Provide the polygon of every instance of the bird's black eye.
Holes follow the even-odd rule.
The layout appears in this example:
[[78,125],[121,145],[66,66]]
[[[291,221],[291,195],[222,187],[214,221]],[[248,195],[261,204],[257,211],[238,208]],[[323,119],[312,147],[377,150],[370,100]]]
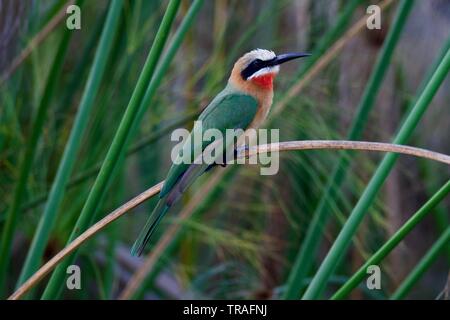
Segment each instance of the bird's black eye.
[[254,59],[243,71],[242,69],[241,75],[244,80],[246,80],[253,74],[266,66],[264,63],[264,61],[260,59]]
[[260,59],[256,59],[252,61],[249,65],[250,67],[250,64],[252,68],[257,71],[258,70],[264,67],[263,65],[263,61]]

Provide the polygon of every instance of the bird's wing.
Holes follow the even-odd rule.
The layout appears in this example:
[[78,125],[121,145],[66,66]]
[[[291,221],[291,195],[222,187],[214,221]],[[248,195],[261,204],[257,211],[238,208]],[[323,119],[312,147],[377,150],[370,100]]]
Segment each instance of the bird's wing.
[[[226,129],[246,129],[255,117],[258,107],[258,103],[256,99],[249,95],[235,92],[223,95],[218,99],[213,100],[209,106],[203,111],[197,120],[202,121],[202,131],[204,132],[208,129],[217,129],[225,136]],[[169,193],[177,182],[188,169],[190,165],[184,163],[176,164],[174,163],[170,169],[165,181],[164,185],[160,193],[160,197],[163,197]],[[191,139],[199,128],[195,127],[186,141],[178,157],[180,158],[183,152],[190,151],[194,159],[213,141],[203,141],[199,144],[191,143]]]

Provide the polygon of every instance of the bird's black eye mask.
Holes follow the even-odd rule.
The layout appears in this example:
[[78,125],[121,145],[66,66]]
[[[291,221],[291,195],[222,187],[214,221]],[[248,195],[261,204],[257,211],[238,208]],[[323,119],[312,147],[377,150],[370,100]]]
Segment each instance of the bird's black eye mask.
[[260,59],[255,59],[245,68],[241,71],[241,77],[245,80],[246,80],[253,75],[253,74],[262,69],[269,66],[269,62],[273,60],[273,59],[266,61],[264,61]]

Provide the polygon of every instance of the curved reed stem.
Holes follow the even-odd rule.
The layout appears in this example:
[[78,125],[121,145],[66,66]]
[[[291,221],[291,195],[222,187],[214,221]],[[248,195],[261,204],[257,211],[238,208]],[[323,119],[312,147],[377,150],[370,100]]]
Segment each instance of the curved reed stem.
[[448,182],[435,193],[433,197],[428,200],[425,204],[404,223],[402,227],[397,230],[394,235],[379,248],[342,286],[331,298],[332,300],[345,299],[352,290],[357,287],[367,274],[367,266],[380,264],[381,261],[416,227],[450,192],[450,179]]
[[[450,165],[450,156],[443,154],[423,149],[403,145],[399,145],[387,143],[356,141],[312,140],[304,141],[290,141],[257,146],[253,147],[248,150],[242,149],[238,151],[238,157],[245,157],[261,153],[283,151],[306,150],[331,149],[334,150],[355,150],[374,151],[391,152],[415,156],[432,160]],[[14,300],[19,299],[30,290],[63,260],[67,256],[108,225],[131,210],[158,193],[162,187],[163,181],[148,189],[124,204],[106,216],[88,229],[72,241],[62,250],[46,263],[7,299]],[[163,244],[159,250],[163,250],[166,244]]]
[[[146,281],[150,274],[156,267],[157,263],[165,252],[169,251],[175,240],[174,239],[179,238],[182,231],[182,224],[178,223],[170,225],[148,255],[145,258],[143,263],[128,281],[125,287],[117,299],[124,300],[130,300],[135,296]],[[219,182],[224,180],[225,170],[218,171],[215,171],[204,185],[196,192],[194,196],[183,208],[177,217],[177,221],[185,221],[191,218],[195,213],[199,206],[204,200],[206,196],[210,194],[211,190],[215,188]]]

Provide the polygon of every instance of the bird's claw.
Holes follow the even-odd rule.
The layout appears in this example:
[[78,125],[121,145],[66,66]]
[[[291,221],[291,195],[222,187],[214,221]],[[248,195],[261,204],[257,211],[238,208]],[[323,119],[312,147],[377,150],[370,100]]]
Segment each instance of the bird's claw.
[[[208,166],[206,170],[204,171],[206,172],[210,170],[214,167],[218,165],[225,168],[226,166],[227,168],[228,162],[226,161],[226,157],[224,154],[223,159],[223,163],[214,163]],[[238,156],[238,150],[235,148],[233,151],[233,159],[234,161],[237,160]],[[244,145],[242,148],[247,152],[249,151],[249,147],[248,145]]]

